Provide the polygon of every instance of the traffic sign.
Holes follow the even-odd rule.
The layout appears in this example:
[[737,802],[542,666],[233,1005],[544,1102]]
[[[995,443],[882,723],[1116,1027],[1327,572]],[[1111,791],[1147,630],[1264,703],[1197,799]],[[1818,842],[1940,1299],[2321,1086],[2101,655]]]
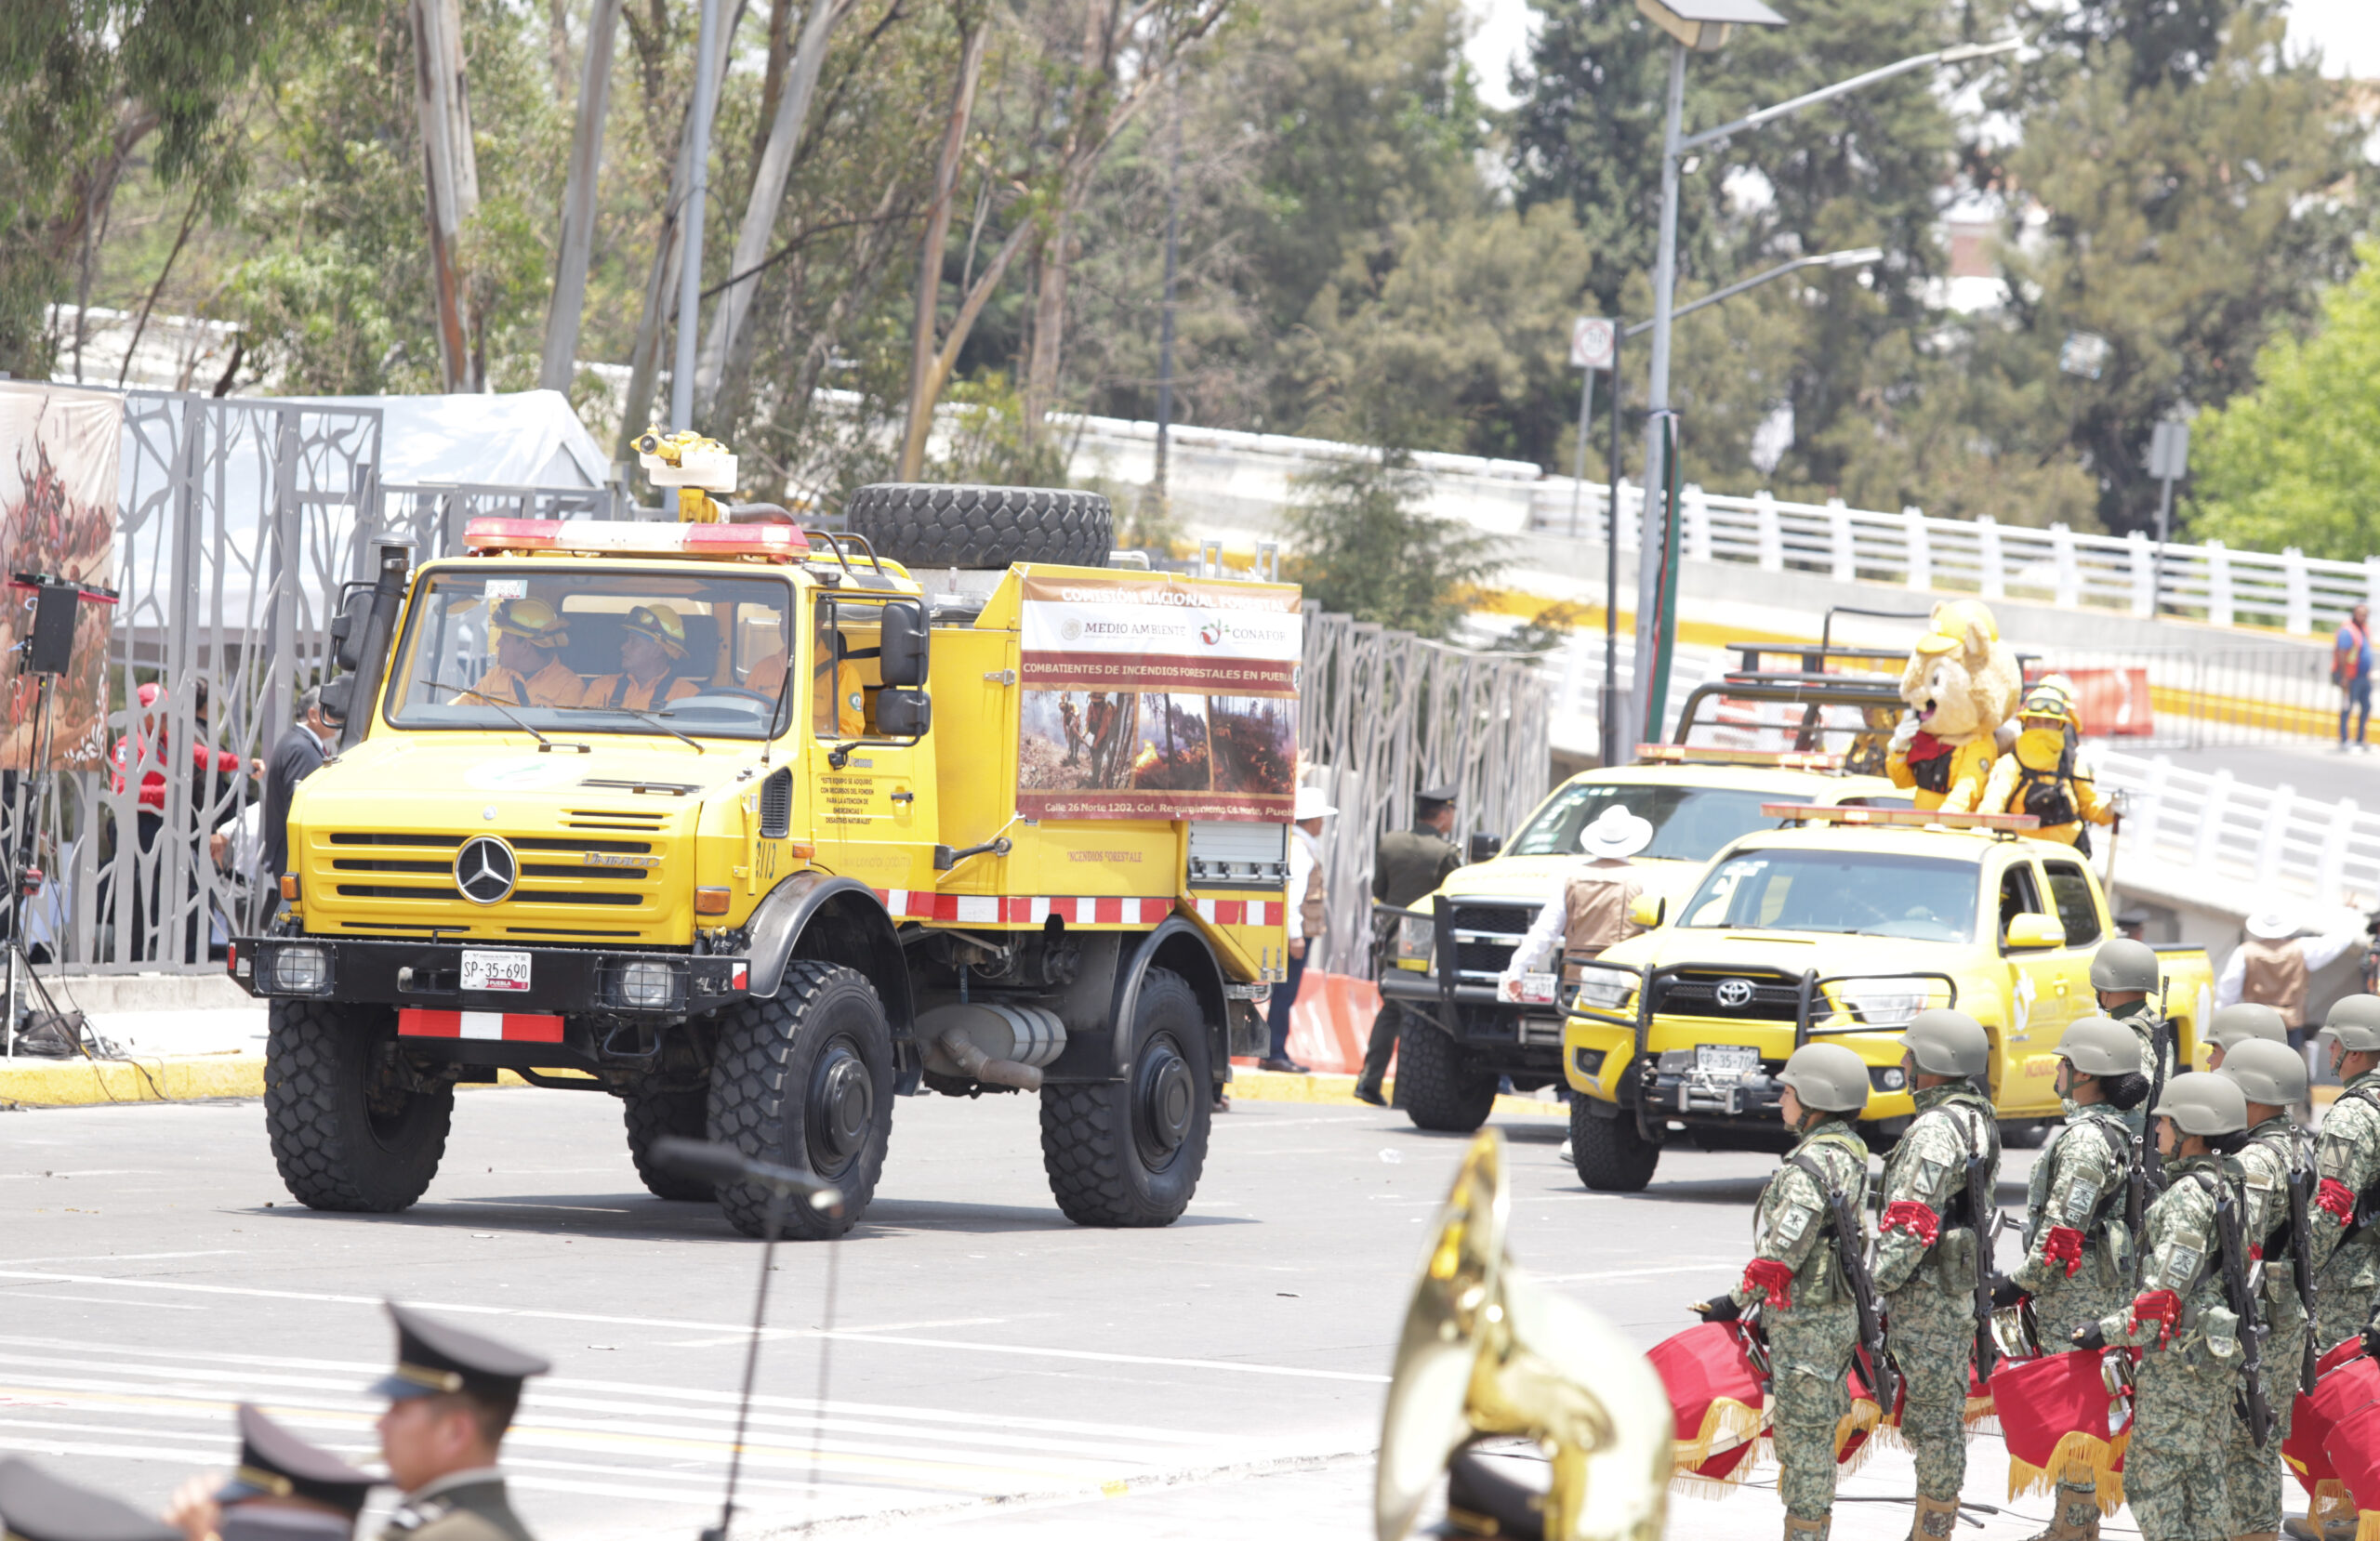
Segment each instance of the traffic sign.
[[2188,421],[2168,419],[2160,421],[2154,426],[2147,468],[2153,480],[2176,481],[2187,477],[2190,429]]
[[1610,370],[1613,366],[1617,339],[1617,326],[1613,321],[1604,318],[1580,317],[1574,321],[1570,336],[1569,362],[1571,367],[1588,370]]

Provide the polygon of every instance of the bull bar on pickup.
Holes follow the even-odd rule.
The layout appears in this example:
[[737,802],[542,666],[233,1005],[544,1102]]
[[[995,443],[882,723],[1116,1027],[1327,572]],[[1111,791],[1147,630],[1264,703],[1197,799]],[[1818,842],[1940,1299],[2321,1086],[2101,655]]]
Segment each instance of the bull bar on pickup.
[[[1712,965],[1673,964],[1644,968],[1572,955],[1564,959],[1604,973],[1628,976],[1635,981],[1633,1011],[1586,1005],[1580,998],[1585,981],[1571,988],[1565,1014],[1632,1032],[1632,1059],[1620,1081],[1614,1087],[1614,1100],[1632,1108],[1639,1136],[1658,1142],[1664,1135],[1648,1121],[1652,1098],[1644,1093],[1657,988],[1691,972],[1710,972]],[[1817,1029],[1813,1021],[1828,986],[1860,980],[1937,980],[1947,987],[1949,1008],[1957,1005],[1958,986],[1955,978],[1940,971],[1902,969],[1825,976],[1807,968],[1797,977],[1793,1046],[1797,1049],[1809,1042]],[[1677,1113],[1710,1113],[1734,1117],[1745,1112],[1743,1093],[1752,1089],[1748,1075],[1726,1085],[1698,1070],[1682,1075],[1673,1100]],[[1901,1029],[1863,1022],[1828,1032],[1896,1032]]]

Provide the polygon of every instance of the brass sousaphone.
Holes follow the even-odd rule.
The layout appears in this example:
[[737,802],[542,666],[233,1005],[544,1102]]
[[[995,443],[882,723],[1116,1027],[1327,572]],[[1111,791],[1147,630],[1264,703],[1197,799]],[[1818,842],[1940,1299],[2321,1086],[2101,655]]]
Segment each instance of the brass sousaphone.
[[1658,1541],[1663,1527],[1673,1441],[1669,1398],[1643,1353],[1598,1314],[1532,1282],[1509,1266],[1504,1248],[1510,1205],[1501,1136],[1484,1130],[1469,1147],[1444,1207],[1407,1315],[1385,1410],[1376,1482],[1376,1534],[1380,1541],[1402,1541],[1449,1459],[1482,1437],[1518,1436],[1533,1441],[1550,1455],[1550,1486],[1541,1503],[1544,1541]]

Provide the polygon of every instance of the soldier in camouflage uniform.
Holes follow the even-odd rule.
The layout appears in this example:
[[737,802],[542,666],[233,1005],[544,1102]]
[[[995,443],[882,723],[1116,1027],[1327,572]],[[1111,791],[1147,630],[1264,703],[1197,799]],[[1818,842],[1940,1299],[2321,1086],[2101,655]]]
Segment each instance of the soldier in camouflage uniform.
[[2273,1541],[2282,1522],[2283,1483],[2281,1445],[2288,1434],[2309,1324],[2294,1269],[2291,1198],[2293,1173],[2309,1195],[2316,1157],[2312,1136],[2291,1119],[2288,1109],[2307,1098],[2307,1080],[2303,1060],[2283,1036],[2279,1042],[2241,1036],[2228,1046],[2219,1073],[2240,1085],[2246,1100],[2247,1141],[2239,1155],[2245,1198],[2242,1234],[2261,1248],[2264,1268],[2263,1313],[2269,1331],[2262,1350],[2263,1396],[2275,1419],[2265,1444],[2258,1446],[2246,1421],[2235,1415],[2229,1423],[2226,1451],[2232,1536]]
[[[2101,1012],[2129,1027],[2142,1045],[2142,1074],[2150,1081],[2153,1095],[2180,1073],[2177,1044],[2167,1031],[2161,999],[2153,1005],[2150,996],[2162,987],[2161,966],[2154,950],[2143,942],[2122,937],[2104,942],[2094,955],[2090,977]],[[2126,1126],[2136,1135],[2144,1133],[2148,1113],[2143,1106],[2125,1113]],[[2161,1034],[2164,1037],[2161,1067],[2158,1042]]]
[[2239,1318],[2226,1306],[2219,1268],[2216,1188],[2241,1202],[2236,1166],[2224,1159],[2245,1144],[2245,1099],[2238,1085],[2219,1075],[2195,1072],[2175,1078],[2152,1111],[2170,1183],[2147,1216],[2141,1291],[2131,1303],[2078,1330],[2073,1340],[2085,1350],[2118,1343],[2145,1350],[2136,1372],[2135,1416],[2126,1463],[2127,1500],[2146,1541],[2226,1541],[2231,1535],[2225,1445],[2242,1354]]
[[1915,1116],[1885,1161],[1880,1188],[1884,1202],[1873,1281],[1885,1303],[1890,1350],[1907,1387],[1899,1428],[1914,1456],[1917,1494],[1911,1537],[1946,1537],[1955,1534],[1965,1460],[1964,1406],[1976,1339],[1976,1217],[1969,1213],[1968,1164],[1977,1157],[1984,1161],[1983,1192],[1994,1192],[2000,1151],[1993,1109],[1970,1078],[1988,1073],[1990,1045],[1980,1024],[1964,1011],[1935,1009],[1919,1013],[1904,1034],[1903,1068],[1914,1088]]
[[[2094,1016],[2069,1023],[2059,1042],[2057,1090],[2064,1100],[2065,1122],[2031,1167],[2028,1189],[2023,1260],[2014,1273],[1995,1281],[1994,1304],[2005,1308],[2030,1297],[2042,1341],[2054,1348],[2070,1339],[2075,1331],[2120,1309],[2133,1295],[2134,1240],[2124,1224],[2124,1200],[2132,1158],[2131,1136],[2122,1115],[2147,1097],[2139,1041],[2130,1029],[2110,1018]],[[2082,1463],[2060,1474],[2054,1521],[2034,1541],[2096,1541],[2103,1508],[2091,1467]]]
[[[1772,1437],[1779,1465],[1787,1541],[1823,1541],[1827,1535],[1836,1481],[1835,1435],[1850,1408],[1845,1384],[1858,1331],[1855,1303],[1830,1240],[1834,1193],[1847,1194],[1856,1212],[1865,1210],[1869,1151],[1851,1122],[1865,1107],[1869,1081],[1865,1063],[1840,1044],[1810,1044],[1795,1050],[1778,1077],[1785,1089],[1779,1115],[1802,1139],[1763,1192],[1755,1213],[1755,1256],[1734,1291],[1693,1307],[1709,1320],[1731,1321],[1759,1303],[1771,1363]],[[1809,1158],[1825,1172],[1825,1190],[1794,1159]]]
[[[2311,1255],[2317,1272],[2315,1345],[2320,1352],[2360,1332],[2373,1311],[2375,1294],[2380,1294],[2380,1227],[2357,1228],[2353,1223],[2360,1202],[2380,1183],[2380,997],[2356,994],[2331,1006],[2321,1033],[2331,1038],[2331,1065],[2344,1086],[2341,1095],[2327,1110],[2319,1127],[2317,1211],[2311,1218]],[[2316,1505],[2316,1522],[2325,1533],[2353,1535],[2357,1512],[2351,1501],[2340,1506]],[[2291,1521],[2292,1534],[2313,1531]]]
[[2209,1021],[2205,1036],[2209,1048],[2209,1071],[2221,1071],[2229,1049],[2242,1042],[2260,1039],[2287,1045],[2288,1032],[2281,1013],[2272,1007],[2254,1003],[2239,1003],[2215,1010]]

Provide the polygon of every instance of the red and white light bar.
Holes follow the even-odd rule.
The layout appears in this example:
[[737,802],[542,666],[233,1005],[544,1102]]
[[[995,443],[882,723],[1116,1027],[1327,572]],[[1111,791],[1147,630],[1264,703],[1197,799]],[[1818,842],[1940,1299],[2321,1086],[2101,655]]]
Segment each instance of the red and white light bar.
[[1931,827],[2020,832],[2040,828],[2039,817],[2030,814],[1953,813],[1929,810],[1784,803],[1764,803],[1760,809],[1765,817],[1801,822],[1825,821],[1846,825]]
[[568,554],[660,556],[696,558],[757,557],[797,561],[807,557],[812,547],[800,528],[783,524],[740,523],[675,523],[607,520],[570,520],[480,518],[468,522],[463,542],[469,552],[553,552]]
[[1844,763],[1843,754],[1819,751],[1766,751],[1653,743],[1636,744],[1635,757],[1640,763],[1730,765],[1824,771],[1840,770]]

